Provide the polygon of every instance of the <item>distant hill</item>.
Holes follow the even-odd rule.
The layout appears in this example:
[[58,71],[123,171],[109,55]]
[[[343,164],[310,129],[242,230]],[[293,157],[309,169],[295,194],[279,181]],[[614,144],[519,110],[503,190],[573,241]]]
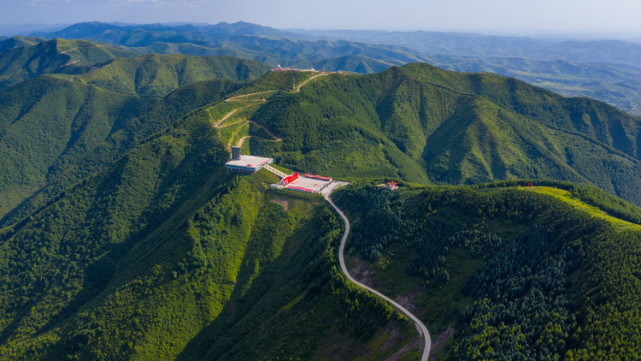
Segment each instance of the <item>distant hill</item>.
[[638,79],[641,74],[641,67],[618,64],[589,64],[572,61],[558,60],[538,60],[523,58],[503,58],[460,57],[443,55],[439,56],[429,56],[429,63],[450,70],[468,72],[489,72],[513,77],[531,84],[551,90],[565,96],[588,97],[604,101],[632,114],[641,115],[641,83]]
[[10,38],[5,38],[0,40],[0,54],[10,49],[19,47],[35,45],[47,39],[37,37],[25,36],[14,36]]
[[392,61],[396,64],[419,61],[423,59],[415,53],[398,47],[386,45],[382,46],[347,41],[307,40],[307,37],[284,31],[241,22],[232,24],[222,23],[215,25],[200,26],[194,25],[171,26],[167,25],[147,25],[119,26],[94,22],[76,24],[57,32],[38,34],[49,38],[58,37],[76,39],[80,38],[112,44],[143,53],[151,52],[162,53],[180,53],[196,55],[236,56],[261,62],[273,66],[280,65],[310,68],[314,62],[331,58],[349,55],[359,55],[383,61]]
[[[5,89],[27,79],[43,74],[51,73],[74,72],[79,67],[87,66],[106,61],[118,57],[129,57],[137,55],[129,51],[119,50],[103,45],[83,40],[73,40],[56,39],[29,45],[29,41],[24,41],[25,45],[12,48],[0,53],[0,89]],[[10,43],[16,44],[15,40]]]
[[366,74],[380,72],[394,65],[403,65],[396,62],[391,63],[362,56],[354,55],[345,56],[318,61],[313,64],[315,69],[329,71],[345,71]]
[[144,96],[163,96],[180,87],[200,81],[220,78],[238,80],[242,81],[256,79],[271,69],[265,65],[253,61],[229,57],[198,57],[176,54],[167,55],[149,54],[131,58],[121,58],[93,66],[87,73],[70,77],[73,80],[125,94],[134,94]]
[[[182,25],[153,24],[143,25],[125,25],[92,22],[76,24],[54,32],[41,32],[33,35],[45,37],[82,38],[111,44],[121,49],[141,53],[176,53],[200,56],[232,56],[250,59],[272,66],[276,65],[367,73],[382,71],[389,65],[401,65],[414,62],[426,62],[452,70],[472,72],[487,71],[516,78],[568,96],[587,96],[601,100],[633,114],[641,114],[641,85],[638,81],[640,44],[620,41],[573,41],[460,33],[450,33],[419,31],[411,32],[324,30],[281,30],[242,22],[211,25],[188,24]],[[569,67],[574,69],[568,74],[560,74],[560,69]],[[560,68],[554,65],[564,61]]]
[[[184,55],[148,55],[140,56],[136,53],[84,40],[70,40],[58,39],[45,41],[30,45],[26,39],[24,45],[12,48],[0,54],[0,89],[5,89],[27,79],[44,74],[75,74],[71,77],[63,76],[88,84],[96,85],[106,89],[128,94],[134,94],[146,96],[163,96],[177,88],[194,82],[219,78],[239,80],[253,80],[268,71],[270,67],[256,62],[228,57],[195,57]],[[19,40],[9,40],[13,43]]]
[[641,44],[617,40],[601,40],[599,41],[587,41],[583,42],[573,41],[567,41],[545,47],[541,52],[540,57],[547,59],[562,59],[586,63],[594,63],[623,64],[638,67],[641,56]]
[[230,23],[222,22],[214,25],[186,24],[182,25],[160,24],[143,24],[125,25],[96,22],[84,22],[75,24],[53,32],[42,32],[34,34],[49,37],[72,38],[87,38],[92,37],[96,40],[108,42],[115,42],[123,43],[127,38],[131,42],[135,41],[136,37],[131,35],[133,33],[141,34],[146,32],[159,34],[159,36],[168,36],[169,34],[186,33],[199,33],[212,35],[235,36],[251,35],[272,36],[281,36],[289,34],[294,35],[294,34],[269,27],[243,22]]
[[534,54],[547,46],[556,44],[560,41],[535,39],[527,37],[487,35],[457,32],[415,31],[352,30],[351,30],[291,30],[297,33],[314,38],[333,39],[340,39],[375,44],[383,44],[400,46],[417,51],[422,54],[488,57],[497,57],[501,56],[518,57]]
[[521,36],[505,36],[447,32],[415,31],[410,32],[392,31],[358,30],[291,30],[298,33],[309,37],[335,40],[339,39],[372,44],[382,44],[398,46],[416,51],[423,55],[440,55],[463,56],[485,58],[505,57],[538,60],[560,60],[590,64],[623,64],[637,67],[641,58],[641,44],[635,42],[618,40],[588,40],[582,41],[559,38],[540,38]]

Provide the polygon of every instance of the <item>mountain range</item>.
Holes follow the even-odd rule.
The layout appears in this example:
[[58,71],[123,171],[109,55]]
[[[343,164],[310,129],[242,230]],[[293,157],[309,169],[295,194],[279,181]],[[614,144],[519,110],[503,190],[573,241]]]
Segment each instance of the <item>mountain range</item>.
[[[53,38],[86,39],[110,44],[128,51],[162,53],[179,53],[195,55],[227,55],[251,59],[273,66],[279,65],[334,71],[338,70],[366,73],[378,72],[390,66],[401,65],[411,62],[426,62],[452,70],[470,72],[486,71],[513,77],[570,96],[585,96],[602,100],[634,114],[641,114],[638,98],[640,87],[636,75],[640,70],[641,44],[617,40],[600,40],[584,41],[506,36],[496,36],[462,33],[364,31],[282,30],[241,22],[232,24],[200,25],[195,24],[175,25],[131,25],[96,23],[76,24],[54,32],[43,32],[32,34],[40,37]],[[561,74],[559,69],[574,69],[569,73]]]
[[[264,170],[251,174],[228,173],[224,167],[234,144],[245,152],[274,158],[274,167],[288,173],[299,171],[334,177],[352,183],[331,195],[352,223],[345,254],[349,271],[359,280],[393,297],[425,322],[434,341],[430,359],[612,360],[635,357],[641,338],[639,262],[641,205],[641,119],[598,100],[565,97],[518,80],[488,73],[458,73],[424,63],[403,64],[391,60],[407,48],[328,40],[246,24],[133,26],[91,23],[64,29],[55,36],[94,36],[93,40],[44,39],[49,36],[3,40],[1,75],[6,79],[0,98],[0,359],[15,360],[248,360],[416,360],[424,346],[412,323],[381,299],[354,286],[341,272],[337,261],[342,232],[347,229],[322,197],[271,188],[280,178]],[[273,60],[287,58],[286,45],[300,58],[316,58],[332,67],[353,66],[368,74],[321,71],[269,71],[269,66],[249,59],[179,54],[139,54],[155,47],[216,49],[212,40],[239,37],[255,56],[271,43]],[[596,68],[559,61],[464,57],[460,54],[443,56],[478,66],[504,66],[519,62],[533,73],[543,70],[560,78],[567,73],[594,74]],[[380,186],[391,179],[401,184],[397,191]]]

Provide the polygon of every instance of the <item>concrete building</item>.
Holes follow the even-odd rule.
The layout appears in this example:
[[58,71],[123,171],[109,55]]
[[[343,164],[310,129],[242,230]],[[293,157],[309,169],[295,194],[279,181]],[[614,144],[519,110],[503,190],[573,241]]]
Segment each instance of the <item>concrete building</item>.
[[241,155],[240,147],[232,147],[232,159],[224,164],[228,171],[232,171],[252,173],[257,171],[267,165],[273,162],[272,158],[263,157],[248,155]]

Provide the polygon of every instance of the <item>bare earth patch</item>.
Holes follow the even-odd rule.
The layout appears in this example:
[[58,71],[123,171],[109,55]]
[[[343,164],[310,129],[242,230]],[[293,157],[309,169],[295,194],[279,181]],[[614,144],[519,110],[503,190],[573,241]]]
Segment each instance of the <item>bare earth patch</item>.
[[417,341],[406,345],[395,353],[389,357],[384,360],[387,361],[395,361],[400,359],[407,352],[418,348],[419,352],[424,348],[422,340],[417,340]]
[[375,288],[376,282],[375,282],[377,271],[370,268],[368,263],[356,257],[350,256],[346,256],[347,263],[353,266],[349,270],[350,275],[360,282],[368,286]]
[[449,325],[445,331],[437,336],[435,340],[433,340],[432,347],[430,354],[432,355],[443,347],[448,340],[454,335],[454,329],[452,325]]
[[396,295],[394,298],[397,302],[407,309],[415,315],[422,315],[422,310],[414,305],[412,301],[421,289],[421,287],[417,285],[412,291],[405,295]]
[[289,207],[289,201],[283,198],[277,197],[279,196],[275,196],[271,198],[271,201],[282,206],[287,211]]

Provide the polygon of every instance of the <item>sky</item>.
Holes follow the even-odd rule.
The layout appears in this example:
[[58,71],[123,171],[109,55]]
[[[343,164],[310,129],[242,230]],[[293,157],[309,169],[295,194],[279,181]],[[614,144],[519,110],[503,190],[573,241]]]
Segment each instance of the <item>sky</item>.
[[573,33],[641,35],[641,1],[637,0],[382,0],[320,0],[316,1],[300,0],[0,0],[0,27],[21,24],[69,24],[87,21],[145,23],[189,22],[210,23],[244,21],[284,29],[288,28],[311,29],[362,29],[460,31],[501,34],[564,34]]

